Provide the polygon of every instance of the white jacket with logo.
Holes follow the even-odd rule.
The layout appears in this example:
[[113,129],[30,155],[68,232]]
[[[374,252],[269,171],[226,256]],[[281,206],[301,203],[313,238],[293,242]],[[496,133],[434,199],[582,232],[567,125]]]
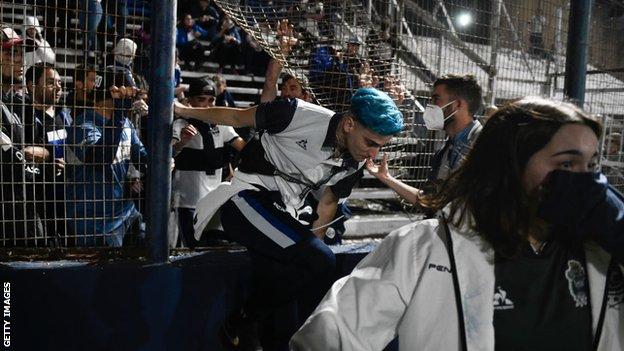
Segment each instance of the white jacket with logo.
[[[460,328],[450,255],[447,251],[447,235],[443,225],[437,218],[407,225],[391,233],[376,250],[367,256],[350,275],[337,281],[311,316],[291,340],[291,350],[382,350],[395,336],[399,336],[400,350],[462,350]],[[493,304],[495,280],[492,248],[476,234],[449,225],[451,232],[451,245],[457,269],[457,279],[460,292],[467,350],[494,350]],[[607,272],[611,259],[609,254],[595,244],[587,244],[585,250],[592,314],[592,329],[594,337],[600,333],[597,351],[624,351],[624,307],[620,296],[606,293]],[[602,328],[598,329],[602,314],[603,318]],[[615,269],[623,269],[618,264]]]

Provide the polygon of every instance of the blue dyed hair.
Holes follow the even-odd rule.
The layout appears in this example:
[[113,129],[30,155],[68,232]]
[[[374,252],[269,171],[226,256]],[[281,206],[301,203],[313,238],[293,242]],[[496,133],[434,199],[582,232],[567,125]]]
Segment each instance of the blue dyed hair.
[[351,111],[359,122],[376,133],[385,136],[394,135],[400,132],[403,128],[403,118],[401,113],[394,102],[386,93],[373,88],[359,88],[351,98]]

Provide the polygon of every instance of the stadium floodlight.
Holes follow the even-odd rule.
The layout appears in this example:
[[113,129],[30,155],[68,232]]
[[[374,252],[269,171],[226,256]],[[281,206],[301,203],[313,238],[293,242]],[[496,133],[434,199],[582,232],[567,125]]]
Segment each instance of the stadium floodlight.
[[460,13],[457,17],[457,22],[460,27],[465,27],[471,24],[473,20],[472,16],[471,14],[467,12],[462,12],[464,13]]

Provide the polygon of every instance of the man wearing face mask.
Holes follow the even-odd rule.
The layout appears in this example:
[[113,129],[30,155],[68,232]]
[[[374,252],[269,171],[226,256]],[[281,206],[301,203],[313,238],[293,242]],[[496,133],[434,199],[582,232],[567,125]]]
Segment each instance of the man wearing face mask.
[[[442,148],[437,150],[431,161],[431,168],[428,178],[429,185],[433,185],[447,178],[452,171],[459,167],[482,129],[482,125],[476,119],[475,114],[480,109],[482,101],[482,90],[473,75],[458,75],[450,74],[439,78],[435,81],[430,104],[427,105],[423,117],[428,130],[445,130],[447,138]],[[410,186],[391,176],[387,168],[387,158],[385,154],[380,165],[374,164],[371,160],[367,160],[367,168],[370,173],[395,191],[403,198],[413,204],[419,204],[424,191]]]

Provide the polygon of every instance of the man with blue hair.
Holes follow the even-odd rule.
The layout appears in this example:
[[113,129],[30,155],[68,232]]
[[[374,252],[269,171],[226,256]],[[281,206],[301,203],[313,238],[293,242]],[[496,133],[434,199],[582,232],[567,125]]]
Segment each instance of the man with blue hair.
[[[297,99],[280,99],[244,109],[220,107],[192,108],[176,103],[174,112],[181,117],[200,119],[211,123],[241,127],[253,127],[261,132],[260,138],[249,142],[241,154],[241,163],[231,183],[222,184],[198,202],[195,218],[195,236],[199,237],[203,229],[219,210],[220,219],[227,235],[248,249],[252,260],[253,278],[251,295],[241,310],[233,313],[222,326],[221,337],[226,346],[232,349],[255,349],[257,323],[277,308],[297,299],[302,292],[317,292],[320,299],[325,292],[335,265],[334,253],[321,241],[335,213],[339,198],[347,197],[356,181],[362,177],[365,160],[376,157],[381,147],[403,128],[403,116],[387,93],[372,88],[358,89],[352,98],[350,113],[338,114],[325,108]],[[319,203],[315,210],[306,205],[306,200],[311,195]]]

